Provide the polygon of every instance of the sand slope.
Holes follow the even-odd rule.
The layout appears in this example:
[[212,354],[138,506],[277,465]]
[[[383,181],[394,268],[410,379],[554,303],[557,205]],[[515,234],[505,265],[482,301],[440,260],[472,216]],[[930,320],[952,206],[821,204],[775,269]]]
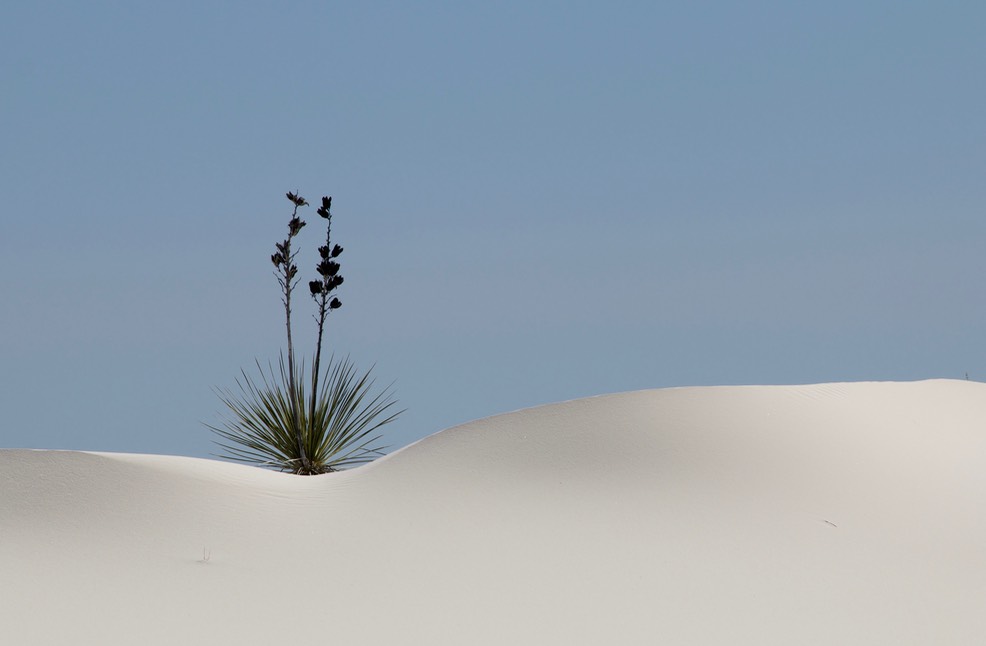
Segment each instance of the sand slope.
[[363,468],[306,479],[207,460],[163,456],[0,450],[0,642],[14,644],[184,645],[295,642],[362,644],[980,644],[986,637],[986,384],[939,380],[922,382],[664,389],[597,397],[506,414],[443,431]]

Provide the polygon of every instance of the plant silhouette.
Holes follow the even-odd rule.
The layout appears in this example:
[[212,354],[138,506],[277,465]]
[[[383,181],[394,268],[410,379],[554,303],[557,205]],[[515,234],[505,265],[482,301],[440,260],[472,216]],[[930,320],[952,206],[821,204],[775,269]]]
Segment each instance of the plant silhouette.
[[318,248],[319,261],[315,268],[319,278],[308,282],[310,294],[316,306],[317,336],[307,392],[304,366],[297,361],[292,330],[292,297],[299,281],[295,239],[306,224],[298,212],[309,203],[297,193],[289,192],[285,195],[293,206],[285,239],[275,244],[275,252],[271,257],[284,309],[288,356],[280,355],[277,372],[268,362],[267,370],[257,361],[260,381],[251,378],[243,369],[237,383],[239,395],[223,389],[216,392],[229,411],[221,427],[206,425],[221,438],[217,443],[224,451],[220,456],[237,461],[271,467],[301,475],[316,475],[367,462],[382,454],[378,430],[401,415],[389,387],[375,392],[370,370],[359,372],[348,358],[338,360],[331,356],[323,373],[321,364],[324,335],[328,315],[343,305],[335,293],[344,281],[338,259],[344,248],[332,241],[332,197],[324,196],[316,212],[326,223],[325,244]]

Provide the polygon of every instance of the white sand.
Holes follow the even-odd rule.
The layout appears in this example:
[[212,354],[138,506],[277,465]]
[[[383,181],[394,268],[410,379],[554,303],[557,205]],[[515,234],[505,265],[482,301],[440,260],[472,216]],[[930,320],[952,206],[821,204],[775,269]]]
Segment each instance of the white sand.
[[349,472],[304,478],[208,460],[158,456],[15,450],[0,451],[0,644],[160,645],[309,643],[332,644],[534,644],[968,645],[986,643],[986,384],[941,380],[924,382],[697,388],[646,391],[579,400],[490,418],[441,432],[372,464]]

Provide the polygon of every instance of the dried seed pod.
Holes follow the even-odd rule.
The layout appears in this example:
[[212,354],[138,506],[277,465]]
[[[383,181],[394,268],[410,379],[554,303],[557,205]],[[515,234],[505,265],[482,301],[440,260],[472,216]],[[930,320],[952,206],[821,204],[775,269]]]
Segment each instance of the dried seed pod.
[[295,236],[306,224],[306,222],[295,216],[289,223],[289,236]]
[[330,260],[323,260],[317,267],[318,273],[324,277],[334,276],[340,268],[339,264]]

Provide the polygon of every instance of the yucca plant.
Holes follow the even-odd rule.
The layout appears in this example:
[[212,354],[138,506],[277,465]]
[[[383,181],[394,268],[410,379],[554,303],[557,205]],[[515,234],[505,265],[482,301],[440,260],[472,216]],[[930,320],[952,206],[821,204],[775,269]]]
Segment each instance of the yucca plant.
[[334,294],[343,281],[337,259],[344,249],[331,241],[331,197],[324,197],[316,213],[326,221],[326,242],[318,249],[320,261],[315,269],[321,278],[309,282],[310,293],[316,304],[317,340],[310,373],[310,390],[305,390],[305,369],[296,362],[292,332],[292,295],[298,281],[297,250],[292,247],[293,240],[306,224],[298,215],[298,209],[309,204],[304,198],[290,191],[287,196],[294,206],[289,222],[287,239],[276,244],[276,253],[271,256],[284,305],[287,337],[287,358],[282,352],[277,373],[269,363],[266,373],[258,361],[259,383],[242,370],[238,394],[225,390],[216,390],[229,412],[221,427],[206,425],[223,439],[216,442],[225,452],[219,455],[232,460],[276,468],[302,475],[316,475],[367,462],[382,454],[378,430],[395,419],[403,411],[394,411],[395,402],[389,387],[374,395],[370,370],[360,373],[350,361],[330,359],[323,374],[321,367],[321,352],[328,313],[341,307],[341,302]]
[[[266,466],[303,475],[320,474],[368,462],[382,454],[380,427],[394,420],[401,412],[392,410],[396,404],[388,388],[373,394],[373,381],[367,372],[360,374],[348,359],[337,361],[331,358],[325,375],[314,397],[305,392],[303,370],[298,368],[294,377],[295,391],[291,390],[291,380],[283,354],[276,373],[272,365],[266,370],[257,363],[261,377],[259,383],[244,371],[237,380],[238,394],[225,390],[219,391],[220,398],[230,411],[221,428],[210,426],[224,441],[217,442],[225,451],[224,457],[237,461]],[[300,436],[302,445],[301,451],[298,446]]]

